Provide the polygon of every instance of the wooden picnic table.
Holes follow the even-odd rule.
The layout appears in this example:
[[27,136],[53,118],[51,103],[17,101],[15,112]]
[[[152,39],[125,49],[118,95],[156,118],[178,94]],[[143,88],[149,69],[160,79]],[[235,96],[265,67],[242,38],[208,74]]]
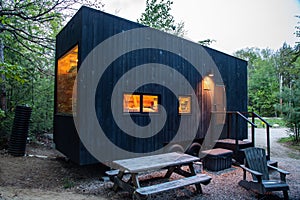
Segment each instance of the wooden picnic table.
[[[195,184],[197,192],[202,193],[201,184],[207,184],[211,181],[211,177],[205,174],[196,174],[195,169],[194,171],[193,163],[200,160],[199,158],[186,154],[182,153],[172,152],[173,153],[168,153],[156,155],[127,159],[113,161],[112,166],[113,168],[118,170],[118,174],[113,177],[114,184],[113,189],[116,191],[119,187],[129,192],[134,195],[138,198],[146,197],[149,195],[185,186]],[[139,174],[151,171],[159,170],[162,169],[168,169],[164,177],[169,178],[173,172],[183,176],[183,178],[158,184],[150,185],[152,186],[141,187],[139,179]],[[125,174],[129,174],[130,176],[128,180],[123,179]],[[182,165],[188,166],[187,170],[182,169]]]

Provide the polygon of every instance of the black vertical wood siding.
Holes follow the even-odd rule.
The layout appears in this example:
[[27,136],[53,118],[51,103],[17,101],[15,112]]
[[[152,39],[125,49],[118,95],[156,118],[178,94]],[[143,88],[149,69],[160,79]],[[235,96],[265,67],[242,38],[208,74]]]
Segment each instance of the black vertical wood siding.
[[[195,90],[200,102],[201,116],[199,127],[196,139],[202,139],[207,130],[211,115],[212,106],[209,100],[210,96],[210,92],[201,90],[201,82],[203,77],[195,70],[191,64],[179,56],[166,51],[154,49],[144,49],[130,52],[121,56],[117,59],[109,66],[100,80],[97,88],[95,108],[98,120],[105,132],[112,134],[110,137],[114,143],[123,148],[131,151],[144,152],[148,152],[161,147],[170,141],[176,132],[179,124],[182,117],[189,117],[189,115],[178,115],[178,99],[168,88],[155,84],[149,84],[139,88],[136,92],[151,94],[156,94],[160,96],[160,103],[164,106],[167,111],[168,120],[158,136],[152,137],[147,140],[140,141],[135,138],[131,138],[122,133],[122,132],[115,123],[111,113],[110,97],[114,86],[124,73],[136,66],[147,63],[157,63],[164,64],[171,67],[187,78]],[[82,7],[78,12],[56,37],[56,65],[58,59],[76,44],[79,46],[79,59],[78,66],[96,46],[109,37],[124,31],[144,26],[97,10]],[[247,63],[244,61],[207,47],[205,49],[216,63],[224,81],[227,98],[227,110],[247,111]],[[77,163],[83,165],[97,162],[87,151],[81,143],[76,131],[72,117],[55,114],[54,118],[54,137],[56,148]],[[148,114],[133,114],[131,115],[122,115],[122,117],[131,117],[135,123],[143,126],[150,122]],[[247,138],[247,127],[244,123],[239,129],[239,138]],[[197,44],[191,42],[192,48],[197,48]],[[172,36],[170,42],[177,38]],[[174,83],[176,86],[176,77],[174,77]],[[55,83],[55,95],[57,86]],[[198,53],[191,50],[191,53]],[[56,114],[56,103],[55,105],[55,112]]]

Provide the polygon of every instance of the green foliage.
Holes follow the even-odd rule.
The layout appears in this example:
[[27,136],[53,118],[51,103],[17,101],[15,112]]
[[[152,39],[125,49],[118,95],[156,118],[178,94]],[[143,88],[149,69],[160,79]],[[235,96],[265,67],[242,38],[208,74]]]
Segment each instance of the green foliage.
[[7,144],[9,136],[10,132],[11,133],[13,121],[13,116],[14,116],[12,112],[7,112],[1,111],[2,115],[2,117],[0,117],[0,149],[2,149],[2,147],[5,147],[9,144]]
[[281,105],[277,105],[277,109],[281,111],[286,122],[287,122],[287,126],[290,128],[293,133],[292,136],[294,140],[294,141],[299,142],[300,140],[300,79],[298,79],[289,88],[285,87],[281,95],[281,96],[283,100],[283,104]]
[[[295,25],[296,30],[295,33],[297,37],[300,37],[300,22],[299,20],[296,26]],[[295,16],[300,19],[300,16],[299,15]]]
[[270,63],[266,60],[257,60],[254,64],[260,67],[255,67],[250,71],[249,69],[249,76],[251,75],[251,79],[249,78],[248,89],[249,87],[249,103],[253,108],[253,109],[259,113],[263,116],[275,116],[274,106],[278,101],[276,94],[279,90],[279,83],[276,74],[275,70]]
[[[286,127],[286,123],[282,118],[270,117],[272,118],[267,117],[263,117],[264,121],[265,119],[272,127],[274,124],[278,124],[280,128],[281,127]],[[254,122],[257,126],[259,128],[263,128],[267,127],[265,125],[265,123],[264,123],[259,119],[255,118],[255,122]],[[249,118],[250,121],[253,119]]]
[[253,66],[253,62],[258,59],[261,58],[260,51],[260,49],[256,48],[244,48],[246,49],[242,49],[234,53],[234,55],[238,57],[247,61],[248,61],[248,67],[252,68],[251,67]]
[[263,116],[275,116],[282,115],[285,125],[290,128],[293,134],[292,135],[295,141],[299,141],[300,129],[300,59],[298,54],[299,46],[293,48],[284,43],[283,46],[276,52],[266,49],[262,50],[255,48],[241,50],[235,53],[235,55],[248,61],[248,86],[249,106],[249,110],[253,110]]
[[19,52],[20,54],[27,55],[28,51],[35,54],[44,56],[40,56],[43,60],[51,58],[53,54],[49,54],[49,50],[54,50],[54,37],[58,32],[61,26],[62,22],[61,14],[56,11],[53,7],[57,6],[58,2],[54,1],[35,0],[33,1],[5,1],[1,3],[0,21],[2,25],[2,37],[5,47],[8,47],[8,50],[13,51],[15,53]]
[[53,122],[53,117],[54,95],[54,78],[50,78],[46,79],[41,77],[39,77],[33,82],[34,87],[32,91],[33,93],[33,97],[35,98],[32,105],[32,121],[30,129],[30,133],[34,135],[40,134],[41,133],[48,132],[52,130]]
[[150,27],[170,33],[171,33],[178,36],[184,36],[185,32],[184,27],[184,22],[181,22],[176,24],[175,21],[174,17],[170,14],[171,8],[172,3],[173,5],[173,1],[169,0],[160,0],[158,3],[158,0],[147,0],[146,2],[146,6],[145,11],[137,21],[142,24]]
[[5,116],[5,110],[4,112],[1,108],[0,111],[0,119],[4,118]]
[[28,74],[27,70],[22,67],[18,65],[12,65],[7,63],[1,62],[0,63],[0,75],[4,75],[6,80],[0,79],[0,84],[6,84],[12,81],[19,82],[17,83],[23,84],[27,82]]
[[274,124],[278,124],[280,128],[281,127],[286,127],[286,122],[281,118],[265,118],[265,119],[272,127]]
[[300,143],[295,142],[294,137],[292,136],[288,137],[280,138],[278,141],[278,142],[283,144],[287,147],[291,149],[292,150],[288,153],[289,155],[289,157],[296,159],[300,159],[298,151],[299,153],[300,149]]
[[93,1],[77,0],[58,0],[54,1],[46,0],[28,0],[24,1],[18,0],[12,1],[0,1],[0,71],[0,96],[6,100],[7,110],[0,112],[0,139],[9,135],[11,131],[15,107],[19,105],[27,104],[32,108],[32,112],[30,128],[30,135],[34,135],[48,131],[51,131],[53,123],[54,85],[54,59],[55,37],[62,27],[64,21],[73,15],[78,8],[82,5],[86,5],[91,7],[102,8],[103,4],[98,0]]
[[235,53],[236,56],[248,61],[248,88],[249,106],[249,110],[252,110],[263,116],[276,116],[274,105],[279,102],[277,95],[279,91],[279,82],[278,78],[275,64],[274,59],[274,52],[268,49],[261,50],[257,48],[246,49],[242,50]]
[[198,41],[198,43],[204,46],[208,46],[214,42],[215,42],[215,40],[207,39],[206,40]]
[[234,56],[244,59],[248,61],[248,83],[249,105],[249,110],[253,110],[259,114],[263,116],[279,116],[282,112],[277,106],[275,110],[275,106],[281,102],[279,95],[281,92],[281,88],[289,87],[292,82],[299,79],[300,71],[300,62],[298,57],[299,46],[296,46],[293,48],[284,43],[282,47],[276,53],[269,49],[248,48],[236,52]]
[[150,27],[157,29],[162,30],[167,32],[171,30],[175,30],[175,21],[173,16],[169,13],[171,9],[171,4],[172,6],[173,2],[169,0],[161,0],[158,4],[157,0],[147,0],[146,3],[146,7],[145,11],[142,15],[138,22]]
[[75,186],[75,182],[72,180],[68,178],[64,178],[63,181],[63,185],[64,189],[68,189],[74,187]]
[[283,80],[283,86],[289,87],[289,84],[292,83],[290,82],[299,78],[300,70],[300,64],[297,60],[299,56],[297,53],[298,51],[297,49],[298,47],[293,48],[285,43],[284,43],[277,53],[277,60],[276,60],[278,68],[277,69],[279,75],[282,76]]
[[29,132],[29,136],[33,139],[39,134],[47,132],[52,131],[53,121],[53,108],[54,102],[53,98],[54,80],[49,78],[39,77],[38,78],[37,74],[31,79],[26,79],[26,84],[18,84],[20,83],[15,81],[11,81],[7,85],[7,91],[8,105],[9,109],[5,112],[1,110],[0,115],[1,122],[0,123],[0,137],[4,138],[8,138],[11,132],[14,116],[15,109],[17,105],[29,105],[32,109],[31,120]]

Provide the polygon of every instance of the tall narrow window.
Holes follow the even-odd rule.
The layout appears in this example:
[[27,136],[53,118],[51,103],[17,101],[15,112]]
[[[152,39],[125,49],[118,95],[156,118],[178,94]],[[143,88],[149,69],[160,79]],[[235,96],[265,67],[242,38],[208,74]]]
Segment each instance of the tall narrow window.
[[179,99],[179,105],[178,112],[181,114],[187,114],[191,113],[191,96],[179,96],[178,101]]
[[78,45],[77,45],[60,58],[58,59],[57,80],[57,112],[60,113],[68,114],[72,114],[72,97],[73,87],[76,77],[77,73],[78,53]]

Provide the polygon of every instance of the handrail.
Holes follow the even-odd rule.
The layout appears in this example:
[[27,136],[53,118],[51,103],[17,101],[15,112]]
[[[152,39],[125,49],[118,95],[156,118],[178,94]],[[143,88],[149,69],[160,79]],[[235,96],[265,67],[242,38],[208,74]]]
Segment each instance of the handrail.
[[253,126],[256,127],[258,126],[252,122],[246,117],[241,113],[238,111],[236,111],[236,115],[237,114],[245,120]]
[[[252,118],[253,123],[254,122],[254,118],[256,117],[262,121],[262,122],[266,124],[266,128],[267,144],[267,159],[270,160],[270,127],[272,127],[272,125],[271,125],[265,120],[260,116],[254,112],[253,111],[251,112],[242,112],[244,113],[251,114]],[[254,138],[253,132],[254,134],[253,126],[252,129],[252,138]]]
[[[235,154],[237,154],[239,150],[238,139],[238,128],[237,130],[238,122],[238,117],[240,117],[244,120],[251,125],[252,129],[254,130],[255,127],[257,127],[257,125],[251,121],[240,112],[238,111],[226,111],[226,113],[232,115],[236,115],[235,120],[235,126],[236,124],[235,133]],[[254,132],[252,135],[252,142],[254,145]],[[229,134],[230,130],[230,127],[227,131],[227,134],[228,134]],[[228,120],[232,119],[230,118],[232,117],[228,117]],[[229,135],[226,135],[228,136],[229,136]]]
[[250,112],[240,112],[244,114],[249,114],[249,113],[253,115],[256,115],[254,116],[258,118],[263,122],[268,126],[271,127],[273,126],[271,125],[264,119],[259,115],[252,111]]
[[[248,112],[230,111],[215,111],[212,113],[219,114],[224,113],[229,114],[228,120],[230,120],[227,122],[228,124],[227,137],[229,137],[230,129],[230,121],[232,118],[231,115],[237,115],[236,119],[235,117],[235,122],[236,126],[238,125],[238,116],[239,116],[251,125],[251,141],[254,146],[255,142],[255,128],[257,128],[257,126],[254,121],[255,117],[256,117],[260,120],[266,124],[266,128],[267,144],[267,159],[270,160],[270,127],[273,127],[269,123],[260,116],[254,112]],[[237,127],[236,128],[235,133],[235,140],[236,147],[235,151],[237,152],[239,150],[238,143],[238,131]],[[249,120],[244,114],[250,115],[252,117],[252,121]]]
[[272,125],[271,125],[265,120],[260,116],[254,112],[251,113],[254,115],[267,125],[267,126],[272,127]]
[[[212,111],[212,113],[219,114],[227,114],[225,113],[230,114],[237,114],[253,126],[256,127],[257,127],[257,125],[249,120],[249,119],[242,114],[243,113],[249,113],[247,112],[231,111]],[[255,113],[254,114],[261,119],[262,118]],[[267,121],[266,124],[268,124]]]

